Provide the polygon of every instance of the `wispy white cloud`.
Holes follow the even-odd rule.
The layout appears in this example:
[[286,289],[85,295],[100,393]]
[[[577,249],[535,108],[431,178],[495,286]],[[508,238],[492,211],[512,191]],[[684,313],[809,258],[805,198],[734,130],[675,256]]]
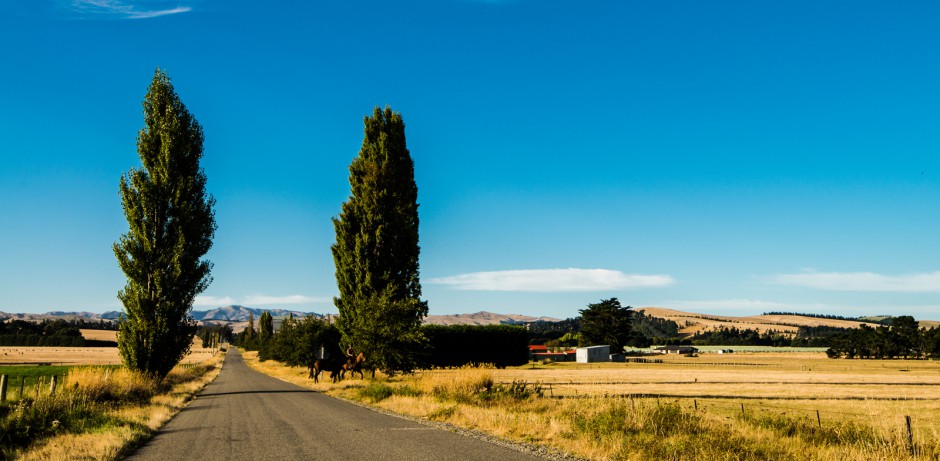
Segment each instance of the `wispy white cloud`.
[[194,301],[194,306],[207,306],[216,307],[230,305],[235,304],[234,298],[228,297],[222,297],[212,296],[198,295]]
[[569,268],[561,269],[512,270],[470,273],[431,279],[428,283],[450,286],[459,290],[482,291],[561,292],[581,292],[660,287],[673,285],[675,281],[670,275],[645,275],[625,274],[619,271],[603,269],[585,269]]
[[781,274],[770,277],[770,282],[777,284],[804,287],[832,291],[885,292],[906,292],[913,293],[940,292],[940,271],[925,273],[917,273],[898,275],[886,275],[869,272],[832,272],[824,273],[810,272],[794,274]]
[[124,19],[145,19],[188,12],[193,9],[188,6],[180,6],[178,1],[155,0],[128,2],[124,0],[70,0],[68,7],[71,11],[90,16],[101,16]]

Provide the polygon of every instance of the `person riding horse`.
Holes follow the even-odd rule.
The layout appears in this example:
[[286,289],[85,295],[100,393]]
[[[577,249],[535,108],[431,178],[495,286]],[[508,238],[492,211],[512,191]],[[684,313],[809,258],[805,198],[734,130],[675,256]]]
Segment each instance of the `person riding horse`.
[[350,348],[347,352],[347,362],[343,365],[340,377],[344,378],[347,371],[353,375],[357,373],[360,375],[360,379],[364,379],[364,375],[362,368],[365,358],[364,353],[361,352],[353,358],[352,354],[353,352]]

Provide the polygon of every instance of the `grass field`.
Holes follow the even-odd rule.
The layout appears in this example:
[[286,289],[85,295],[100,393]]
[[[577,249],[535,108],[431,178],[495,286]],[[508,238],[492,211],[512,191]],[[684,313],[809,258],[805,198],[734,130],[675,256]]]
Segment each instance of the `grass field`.
[[[704,354],[698,357],[664,357],[661,364],[614,363],[594,364],[559,363],[503,369],[468,369],[423,371],[402,377],[314,384],[306,378],[306,370],[284,367],[272,361],[261,363],[246,353],[249,364],[268,374],[331,394],[372,404],[393,411],[490,433],[507,439],[544,445],[575,456],[593,459],[934,459],[940,458],[940,361],[871,361],[827,359],[823,353],[798,353],[768,353]],[[908,440],[906,415],[911,419],[911,434]]]
[[87,340],[113,341],[117,341],[117,331],[113,330],[80,329],[82,336]]
[[[566,398],[592,396],[633,396],[677,403],[684,407],[710,411],[725,416],[739,414],[743,403],[746,412],[789,415],[817,419],[829,421],[880,422],[895,429],[905,425],[904,416],[911,416],[915,425],[940,443],[936,428],[940,428],[940,361],[893,361],[833,360],[820,353],[764,353],[744,354],[728,355],[707,354],[692,358],[674,356],[664,358],[664,364],[611,363],[599,364],[560,363],[491,371],[496,382],[522,381],[541,384],[550,396]],[[432,371],[427,373],[444,373],[448,371]]]
[[[121,363],[117,347],[32,347],[0,347],[0,366],[44,363],[54,365],[64,365],[68,366],[83,365],[116,365]],[[189,354],[184,358],[183,363],[200,363],[208,359],[212,354],[211,349],[202,348],[200,339],[195,338]],[[115,332],[110,331],[97,338],[85,337],[91,339],[115,340]],[[101,330],[82,330],[99,332]]]

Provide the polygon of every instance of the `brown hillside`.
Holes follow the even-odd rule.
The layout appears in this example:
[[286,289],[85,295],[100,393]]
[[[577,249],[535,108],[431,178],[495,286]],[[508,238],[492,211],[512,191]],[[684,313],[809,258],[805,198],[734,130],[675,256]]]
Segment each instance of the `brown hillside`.
[[482,325],[505,324],[513,324],[537,321],[539,320],[550,321],[560,321],[558,319],[547,317],[537,317],[515,314],[501,314],[482,311],[477,313],[467,314],[433,315],[426,316],[424,320],[424,324],[439,325]]
[[[857,328],[864,322],[807,317],[795,315],[763,315],[739,317],[702,314],[657,307],[643,307],[635,310],[642,311],[647,315],[674,321],[679,325],[681,333],[690,335],[699,332],[715,330],[723,328],[752,329],[762,333],[768,331],[790,332],[795,333],[799,326],[828,326],[842,328]],[[878,325],[868,323],[873,327]]]
[[940,321],[926,320],[920,320],[918,325],[922,328],[926,328],[928,329],[933,328],[940,327]]

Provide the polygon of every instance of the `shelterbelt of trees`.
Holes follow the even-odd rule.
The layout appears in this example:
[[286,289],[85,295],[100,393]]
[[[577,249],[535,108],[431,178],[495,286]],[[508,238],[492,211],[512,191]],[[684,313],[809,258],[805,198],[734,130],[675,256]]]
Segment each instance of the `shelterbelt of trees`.
[[69,321],[62,319],[35,322],[15,319],[0,322],[0,346],[44,346],[67,347],[112,347],[117,345],[112,341],[88,340],[83,337],[79,329],[116,329],[112,322],[89,322],[82,320],[73,320]]
[[[477,364],[489,363],[499,367],[522,365],[528,362],[528,335],[522,326],[500,325],[457,325],[447,326],[425,325],[420,328],[423,346],[415,355],[416,368],[455,367],[470,363]],[[257,330],[252,326],[233,337],[235,344],[250,350],[258,350],[260,360],[275,360],[291,366],[310,366],[316,358],[340,358],[345,356],[345,349],[341,334],[337,326],[314,316],[285,319],[278,330],[274,331],[269,322],[260,320]],[[371,369],[376,367],[375,358],[366,357],[365,368]]]
[[832,344],[827,353],[830,358],[891,359],[898,358],[940,358],[940,328],[923,329],[918,327],[918,322],[911,316],[891,317],[891,327],[882,325],[875,328],[865,325],[857,329],[848,330],[832,338]]

